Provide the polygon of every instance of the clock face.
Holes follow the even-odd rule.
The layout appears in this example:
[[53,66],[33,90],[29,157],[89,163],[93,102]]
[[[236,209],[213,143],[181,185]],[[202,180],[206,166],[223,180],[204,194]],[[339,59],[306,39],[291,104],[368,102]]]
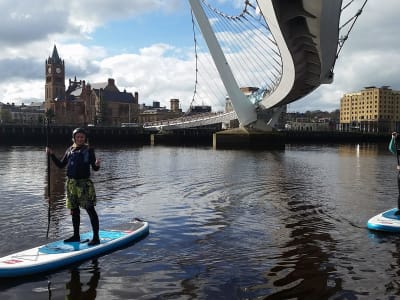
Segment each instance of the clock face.
[[60,73],[61,72],[61,68],[57,67],[56,70],[57,73]]

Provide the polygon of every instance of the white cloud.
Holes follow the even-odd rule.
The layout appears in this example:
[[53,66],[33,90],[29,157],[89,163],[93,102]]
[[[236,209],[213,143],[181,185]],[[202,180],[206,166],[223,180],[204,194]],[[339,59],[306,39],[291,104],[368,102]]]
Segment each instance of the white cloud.
[[[0,101],[18,103],[33,98],[44,99],[44,64],[56,43],[61,58],[66,62],[66,79],[76,76],[89,82],[104,82],[110,77],[115,78],[117,86],[130,92],[138,91],[141,103],[156,100],[168,106],[170,98],[180,98],[182,104],[187,106],[193,95],[195,71],[194,53],[192,48],[179,48],[171,43],[160,43],[149,39],[147,46],[135,51],[124,49],[119,53],[108,49],[114,45],[92,40],[92,34],[112,25],[112,21],[150,17],[152,12],[161,10],[173,17],[175,12],[187,9],[187,3],[180,0],[161,1],[157,0],[129,0],[119,1],[117,6],[112,0],[93,0],[83,1],[73,0],[65,2],[41,0],[30,1],[16,0],[12,1],[0,1],[0,8],[4,16],[0,21]],[[290,105],[291,109],[303,111],[309,109],[333,110],[339,107],[340,98],[344,93],[358,90],[367,85],[389,85],[394,89],[400,90],[398,63],[400,59],[398,32],[400,3],[396,0],[369,1],[346,43],[336,64],[334,82],[329,85],[323,85],[305,98]],[[154,19],[154,25],[158,28],[169,25],[159,23]],[[240,8],[244,1],[234,1],[235,6]],[[146,35],[146,27],[140,39],[151,38]],[[166,31],[172,36],[176,33],[172,28]],[[232,1],[220,0],[221,5]],[[210,77],[215,81],[214,74]],[[131,43],[135,43],[134,36]]]
[[[23,103],[27,104],[31,102],[36,102],[37,99],[43,99],[44,89],[44,82],[42,81],[40,82],[36,80],[28,80],[30,81],[18,82],[11,81],[6,84],[0,85],[0,94],[4,96],[1,97],[4,99],[3,103],[12,103],[19,104]],[[43,86],[43,90],[37,88],[39,84]],[[27,91],[31,91],[28,98],[27,95]]]
[[98,75],[89,76],[89,81],[104,81],[106,77],[114,78],[119,89],[125,89],[130,92],[138,91],[141,101],[151,104],[154,101],[159,101],[164,105],[169,105],[170,98],[179,98],[184,104],[193,91],[194,80],[193,82],[194,62],[189,60],[185,60],[172,56],[167,56],[166,53],[174,49],[171,45],[158,44],[147,48],[141,49],[138,54],[123,54],[107,58],[100,62],[100,69]]

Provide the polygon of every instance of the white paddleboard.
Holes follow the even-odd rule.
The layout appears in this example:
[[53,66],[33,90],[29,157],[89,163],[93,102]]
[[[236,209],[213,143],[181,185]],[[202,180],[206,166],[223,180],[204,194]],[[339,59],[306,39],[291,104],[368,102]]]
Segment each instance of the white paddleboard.
[[100,230],[99,234],[100,238],[100,244],[92,246],[88,246],[88,242],[92,237],[92,232],[81,234],[81,242],[65,243],[62,240],[53,242],[9,255],[0,258],[0,277],[13,277],[29,275],[54,270],[65,266],[74,263],[102,255],[102,254],[114,251],[146,236],[149,232],[149,223],[137,219],[133,220],[120,228],[111,230]]
[[391,232],[400,232],[400,215],[395,215],[395,214],[398,210],[398,208],[395,208],[388,210],[377,215],[368,220],[367,225],[368,228],[372,230]]

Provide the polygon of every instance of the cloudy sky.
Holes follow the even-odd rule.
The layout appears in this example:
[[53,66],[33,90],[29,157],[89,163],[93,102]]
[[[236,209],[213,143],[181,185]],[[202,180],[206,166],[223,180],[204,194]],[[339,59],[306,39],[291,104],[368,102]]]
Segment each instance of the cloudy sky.
[[[109,78],[114,78],[120,90],[125,89],[129,92],[139,91],[139,103],[150,104],[154,101],[160,101],[162,105],[168,106],[170,98],[180,98],[182,109],[187,110],[193,95],[195,76],[194,51],[192,27],[189,4],[187,0],[84,0],[71,0],[67,1],[55,0],[15,1],[0,0],[0,9],[2,16],[0,22],[0,102],[21,104],[44,100],[44,91],[45,61],[52,53],[55,44],[61,58],[65,60],[66,68],[66,79],[75,77],[92,83],[104,82]],[[319,109],[330,111],[339,108],[340,97],[347,92],[357,91],[366,86],[373,85],[377,86],[388,85],[400,91],[399,72],[400,53],[399,24],[400,0],[369,0],[364,10],[344,47],[336,64],[334,84],[322,86],[308,96],[288,106],[290,111],[302,111]],[[222,10],[227,2],[234,6],[244,2],[240,0],[209,0]]]

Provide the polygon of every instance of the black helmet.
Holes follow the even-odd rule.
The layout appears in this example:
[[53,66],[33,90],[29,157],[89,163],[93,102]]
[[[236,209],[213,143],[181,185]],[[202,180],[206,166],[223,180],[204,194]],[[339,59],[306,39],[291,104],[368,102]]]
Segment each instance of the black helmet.
[[82,133],[86,135],[85,136],[87,135],[85,130],[82,128],[77,128],[73,130],[72,137],[74,139],[76,134],[78,133]]

